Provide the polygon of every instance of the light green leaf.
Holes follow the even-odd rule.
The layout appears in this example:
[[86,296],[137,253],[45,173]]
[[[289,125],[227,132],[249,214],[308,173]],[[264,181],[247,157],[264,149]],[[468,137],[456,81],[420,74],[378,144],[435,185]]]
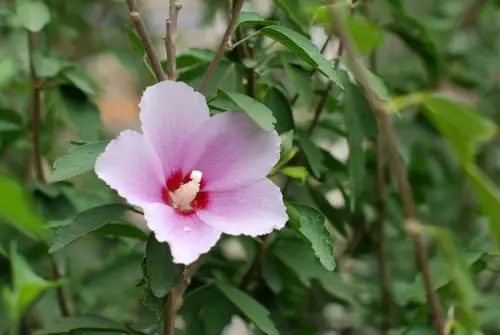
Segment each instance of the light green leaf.
[[218,95],[227,99],[234,103],[245,112],[263,129],[267,131],[271,131],[274,130],[274,123],[276,123],[276,120],[271,111],[263,104],[243,94],[234,92],[230,92],[219,89],[218,91]]
[[234,28],[235,30],[240,26],[244,27],[251,26],[263,26],[276,25],[280,24],[278,22],[264,19],[261,15],[255,12],[241,12],[238,18]]
[[310,25],[309,19],[306,12],[305,12],[303,4],[298,0],[274,0],[275,4],[283,11],[292,22],[298,26],[303,34],[309,35]]
[[54,162],[54,170],[51,178],[51,182],[55,182],[68,179],[79,175],[94,169],[94,165],[97,158],[104,150],[109,141],[95,141],[97,142],[92,142],[75,147],[69,150],[67,154]]
[[278,133],[281,134],[289,131],[295,129],[295,126],[292,111],[288,100],[284,94],[278,89],[272,86],[267,92],[263,102],[272,112],[277,121],[275,127]]
[[18,253],[16,243],[11,241],[10,251],[10,255],[12,274],[12,279],[13,287],[11,291],[9,288],[4,288],[4,298],[13,321],[19,320],[28,306],[32,303],[45,291],[58,286],[64,283],[62,280],[53,282],[50,282],[38,276],[30,267],[24,258]]
[[220,282],[216,282],[215,285],[233,304],[261,330],[268,335],[279,335],[279,331],[269,317],[269,311],[263,306],[246,293],[230,285]]
[[50,22],[51,16],[49,8],[43,1],[37,0],[27,0],[23,1],[17,1],[17,16],[20,22],[24,27],[32,32],[38,32],[42,30],[44,26]]
[[147,274],[151,290],[156,297],[161,298],[165,296],[170,292],[171,288],[175,286],[179,280],[184,267],[178,264],[174,264],[168,243],[164,243],[158,242],[153,233],[151,234],[146,245],[146,264]]
[[98,85],[96,81],[82,68],[78,67],[74,67],[65,71],[64,72],[65,77],[74,85],[82,91],[91,96],[96,93],[98,89]]
[[14,180],[4,175],[0,175],[0,216],[8,223],[12,224],[13,226],[24,234],[32,238],[47,241],[49,240],[49,232],[43,221],[35,212],[31,206],[30,202],[21,185]]
[[109,222],[100,228],[94,231],[95,233],[99,234],[112,236],[133,238],[139,240],[143,241],[147,241],[148,237],[146,233],[135,225],[124,220],[117,221],[113,221]]
[[301,166],[289,166],[281,169],[280,172],[282,174],[289,177],[300,180],[303,183],[305,183],[309,174],[307,169],[305,167]]
[[46,57],[38,53],[36,53],[33,58],[33,62],[35,67],[36,74],[40,77],[44,78],[53,77],[55,76],[66,67],[72,66],[71,65],[60,60],[56,58],[50,57]]
[[43,335],[62,334],[85,331],[88,332],[94,332],[131,334],[132,332],[123,325],[103,317],[95,315],[86,315],[82,316],[74,316],[61,319],[41,330],[36,331],[34,335]]
[[116,203],[114,204],[109,204],[92,208],[88,210],[79,213],[73,218],[73,222],[71,224],[60,227],[56,232],[54,239],[53,244],[49,250],[50,254],[66,246],[80,238],[103,227],[105,225],[111,220],[115,220],[121,217],[124,212],[130,208],[130,206],[126,204]]
[[315,209],[302,204],[292,203],[287,203],[286,206],[290,222],[295,230],[307,241],[322,264],[328,271],[333,271],[335,267],[334,252],[334,248],[332,244],[332,237],[330,232],[325,225],[325,219],[323,215]]
[[289,29],[278,26],[269,26],[260,30],[259,33],[277,41],[289,49],[289,50],[319,71],[341,88],[343,88],[341,81],[331,62],[330,62],[321,54],[319,49],[307,38]]
[[370,55],[376,47],[380,46],[383,42],[381,29],[373,24],[367,21],[367,19],[358,15],[353,16],[349,16],[346,20],[346,26],[350,34],[358,53],[362,55]]
[[312,173],[314,177],[319,178],[325,169],[325,167],[323,164],[323,156],[320,149],[313,143],[307,135],[301,132],[298,132],[297,135],[302,149],[305,155],[310,168]]

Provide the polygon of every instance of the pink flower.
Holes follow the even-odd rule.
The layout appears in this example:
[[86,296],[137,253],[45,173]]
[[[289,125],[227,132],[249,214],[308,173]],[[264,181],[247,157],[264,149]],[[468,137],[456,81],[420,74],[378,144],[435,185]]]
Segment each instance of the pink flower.
[[210,117],[205,98],[184,83],[164,81],[146,89],[139,105],[141,109],[140,116],[143,134],[130,130],[124,131],[106,147],[105,152],[96,160],[95,169],[98,176],[130,203],[143,208],[148,227],[153,231],[158,241],[169,243],[175,263],[190,264],[214,246],[222,234],[255,236],[269,233],[274,229],[284,228],[287,218],[280,190],[266,176],[279,159],[280,138],[275,131],[266,133],[243,112],[226,112]]

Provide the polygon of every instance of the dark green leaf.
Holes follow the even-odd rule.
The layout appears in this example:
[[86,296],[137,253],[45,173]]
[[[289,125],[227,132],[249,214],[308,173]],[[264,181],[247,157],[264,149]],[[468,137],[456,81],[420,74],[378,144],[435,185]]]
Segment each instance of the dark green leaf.
[[38,0],[27,0],[23,1],[17,1],[17,16],[21,23],[24,27],[32,32],[37,32],[41,31],[46,24],[50,22],[51,18],[49,7],[42,1]]
[[307,38],[289,29],[278,26],[269,26],[260,30],[259,33],[277,41],[289,49],[289,50],[315,68],[335,83],[338,87],[343,88],[343,86],[337,73],[333,67],[333,64],[326,59],[320,52],[316,45],[315,45]]
[[0,132],[5,132],[21,130],[21,129],[20,125],[16,124],[16,123],[4,120],[0,120]]
[[367,107],[364,103],[365,99],[358,86],[353,84],[346,80],[345,83],[345,102],[344,119],[347,135],[347,139],[349,147],[349,155],[348,164],[349,180],[352,194],[351,211],[356,206],[363,189],[365,174],[365,162],[363,146],[364,139],[361,119],[360,110]]
[[274,117],[272,112],[266,106],[259,102],[245,95],[240,93],[232,92],[225,91],[220,89],[218,91],[218,95],[227,99],[228,99],[234,103],[245,112],[263,129],[267,131],[271,131],[274,130],[274,123],[276,123],[276,119]]
[[268,287],[276,294],[278,294],[282,291],[283,287],[283,279],[277,269],[271,257],[266,257],[262,266],[262,275],[263,279]]
[[273,0],[276,4],[287,16],[294,24],[298,26],[303,34],[309,35],[310,25],[309,19],[306,12],[304,10],[303,4],[298,0]]
[[314,251],[323,266],[329,271],[333,271],[335,267],[334,252],[334,248],[332,244],[332,237],[330,232],[325,225],[325,219],[323,215],[313,208],[301,204],[293,203],[287,203],[287,212],[290,222],[299,235],[307,241]]
[[106,318],[95,315],[85,315],[83,316],[76,316],[68,317],[58,320],[53,324],[41,330],[36,331],[34,335],[44,335],[72,333],[76,331],[94,332],[99,333],[101,332],[106,333],[117,333],[130,334],[130,331],[125,326]]
[[269,311],[263,306],[246,293],[236,288],[221,282],[216,282],[215,285],[235,306],[259,328],[265,333],[269,335],[279,335],[279,331],[269,317]]
[[123,220],[114,222],[110,222],[98,229],[94,231],[95,233],[105,235],[134,238],[143,241],[147,241],[148,237],[146,233],[135,225]]
[[67,154],[54,162],[54,171],[50,181],[55,182],[71,178],[94,169],[94,165],[97,158],[104,150],[109,141],[99,141],[95,142],[92,142],[75,147],[69,150]]
[[[211,97],[215,95],[218,89],[223,89],[225,90],[239,92],[243,88],[242,79],[242,75],[235,63],[229,62],[227,59],[223,58],[215,70],[213,75],[207,85],[207,89],[203,94],[207,97]],[[194,66],[179,73],[179,81],[183,81],[192,87],[199,87],[204,76],[209,66],[210,62],[206,62],[199,65]]]
[[287,76],[294,88],[300,99],[304,100],[309,107],[314,101],[314,92],[310,77],[310,72],[300,68],[294,66],[285,61],[283,63],[285,72]]
[[328,220],[343,236],[347,238],[348,236],[345,225],[345,215],[343,211],[332,206],[325,197],[325,196],[320,190],[313,186],[309,185],[310,194],[314,202],[320,211],[325,215]]
[[277,121],[275,127],[279,134],[292,130],[295,128],[292,111],[288,100],[285,96],[279,89],[273,87],[268,90],[264,99],[263,104],[267,106],[272,112]]
[[266,20],[259,14],[255,12],[241,12],[239,16],[235,25],[234,29],[236,29],[240,26],[244,27],[251,26],[261,26],[278,25],[279,23],[275,21],[267,20]]
[[115,204],[109,204],[92,208],[78,214],[73,218],[73,222],[71,224],[60,227],[57,231],[54,238],[53,244],[48,252],[52,253],[66,246],[80,238],[103,227],[105,225],[111,220],[115,220],[121,217],[124,212],[130,208],[130,205],[117,203]]
[[133,28],[129,27],[130,26],[125,26],[127,30],[127,35],[130,42],[134,50],[141,58],[145,56],[146,55],[145,50],[140,38],[139,37]]
[[0,175],[0,215],[6,222],[11,224],[17,229],[27,236],[45,241],[49,241],[49,231],[40,217],[35,213],[25,192],[21,185],[14,180],[4,175]]
[[350,34],[358,53],[362,55],[370,55],[376,47],[380,46],[383,42],[382,37],[382,31],[378,27],[371,23],[367,21],[367,19],[361,16],[355,15],[356,16],[351,16],[346,19],[346,26]]
[[301,147],[305,155],[310,168],[312,173],[314,177],[319,178],[325,169],[323,162],[323,156],[320,149],[312,142],[306,134],[298,132],[297,136],[298,136]]
[[79,89],[89,95],[93,95],[97,92],[98,88],[98,84],[84,69],[79,67],[75,67],[65,71],[64,72],[65,77],[74,85]]

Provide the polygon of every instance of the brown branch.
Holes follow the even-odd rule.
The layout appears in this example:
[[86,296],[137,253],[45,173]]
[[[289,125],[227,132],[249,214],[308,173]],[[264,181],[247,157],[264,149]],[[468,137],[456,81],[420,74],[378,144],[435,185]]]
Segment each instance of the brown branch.
[[176,68],[176,47],[177,31],[177,27],[178,15],[181,8],[182,10],[182,4],[176,4],[176,0],[170,0],[169,18],[166,22],[166,35],[164,39],[167,56],[167,75],[168,79],[174,81],[177,79]]
[[207,254],[203,254],[197,261],[186,267],[181,278],[179,282],[171,291],[168,298],[166,309],[165,308],[164,328],[163,335],[175,335],[175,319],[178,311],[182,305],[182,300],[183,296],[193,277],[196,272],[205,262]]
[[387,241],[385,233],[384,224],[386,217],[386,204],[385,206],[387,185],[386,176],[386,165],[384,152],[385,148],[381,134],[376,141],[377,148],[376,161],[376,181],[374,193],[376,198],[374,202],[377,212],[377,216],[375,224],[377,243],[377,253],[379,273],[379,280],[381,292],[381,312],[382,316],[381,329],[381,334],[386,334],[391,326],[391,295],[389,283],[389,272],[387,258]]
[[[404,209],[406,221],[411,222],[417,220],[414,200],[411,187],[407,178],[403,164],[396,147],[397,139],[395,131],[389,119],[382,102],[371,88],[369,79],[365,71],[357,61],[353,46],[348,32],[343,24],[341,16],[334,0],[328,0],[332,5],[333,20],[336,31],[344,46],[345,52],[347,57],[351,63],[351,70],[354,76],[360,84],[370,105],[383,138],[384,143],[388,154],[389,163],[393,171]],[[427,251],[423,245],[420,236],[411,233],[412,240],[416,255],[417,260],[422,276],[433,323],[438,335],[444,335],[444,319],[441,304],[431,282],[428,261]]]
[[237,0],[233,10],[232,15],[229,22],[224,35],[219,45],[215,56],[211,62],[208,69],[203,78],[199,90],[199,92],[203,93],[219,62],[226,50],[232,34],[235,24],[240,12],[244,2],[244,0]]
[[139,14],[135,0],[127,0],[127,4],[129,8],[131,20],[140,38],[143,45],[150,64],[157,81],[162,81],[166,79],[166,77],[151,40],[147,31],[146,27]]
[[473,25],[481,9],[487,2],[487,0],[473,0],[472,4],[466,8],[463,15],[459,21],[458,27],[459,29],[463,29]]

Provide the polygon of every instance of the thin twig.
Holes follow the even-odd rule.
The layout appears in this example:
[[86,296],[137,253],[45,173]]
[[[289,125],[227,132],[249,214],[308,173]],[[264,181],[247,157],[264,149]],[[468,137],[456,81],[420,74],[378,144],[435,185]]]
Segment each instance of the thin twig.
[[167,61],[168,65],[167,70],[167,75],[168,79],[174,81],[177,79],[176,68],[176,49],[177,29],[178,15],[181,8],[182,10],[182,4],[176,4],[176,0],[170,0],[169,17],[166,22],[166,28],[165,45],[167,56]]
[[458,27],[459,29],[463,29],[473,25],[476,20],[481,9],[488,1],[486,0],[473,0],[472,4],[466,8],[463,15],[459,21]]
[[265,258],[268,249],[270,245],[270,235],[266,235],[262,237],[262,241],[263,240],[251,265],[243,276],[238,287],[242,290],[247,290],[248,286],[259,270]]
[[41,149],[40,148],[40,135],[41,103],[41,98],[40,81],[36,73],[36,70],[34,66],[33,56],[35,43],[35,36],[33,32],[28,32],[28,47],[29,63],[32,91],[32,101],[31,112],[33,127],[33,136],[32,136],[34,156],[34,160],[36,179],[43,182],[44,178]]
[[126,0],[129,8],[131,20],[139,36],[144,47],[145,51],[150,63],[152,69],[157,81],[162,81],[166,79],[166,77],[159,60],[154,47],[148,33],[145,25],[140,16],[135,0]]
[[208,69],[203,78],[199,90],[199,92],[203,93],[218,64],[220,60],[224,54],[230,40],[235,24],[240,12],[244,2],[244,0],[237,0],[233,10],[232,15],[229,22],[222,40],[219,45],[215,56],[211,62]]
[[179,282],[170,292],[167,304],[165,311],[164,328],[163,335],[175,335],[175,320],[177,312],[180,308],[182,304],[182,300],[183,296],[193,277],[196,272],[205,262],[207,254],[203,254],[197,261],[186,267],[181,278]]
[[385,233],[384,224],[386,217],[386,191],[387,187],[386,174],[385,148],[381,134],[376,141],[377,150],[376,159],[376,182],[374,191],[375,197],[375,207],[377,211],[377,216],[375,224],[377,243],[377,253],[379,272],[379,279],[381,295],[381,312],[382,316],[381,329],[381,334],[386,334],[391,326],[391,294],[389,284],[389,272],[387,258],[387,241]]
[[[370,105],[380,130],[384,137],[383,141],[386,147],[388,154],[389,163],[393,171],[399,191],[405,214],[406,222],[417,222],[416,211],[411,186],[408,181],[404,167],[396,146],[397,140],[395,131],[389,119],[382,102],[371,88],[369,79],[365,71],[357,61],[350,37],[343,23],[335,0],[330,0],[332,7],[333,20],[336,31],[344,46],[346,55],[351,64],[351,70],[354,76],[360,84]],[[423,279],[428,302],[431,313],[432,319],[438,335],[444,335],[444,326],[445,324],[441,304],[431,282],[428,261],[427,251],[423,245],[420,236],[415,234],[411,234],[417,260]]]

